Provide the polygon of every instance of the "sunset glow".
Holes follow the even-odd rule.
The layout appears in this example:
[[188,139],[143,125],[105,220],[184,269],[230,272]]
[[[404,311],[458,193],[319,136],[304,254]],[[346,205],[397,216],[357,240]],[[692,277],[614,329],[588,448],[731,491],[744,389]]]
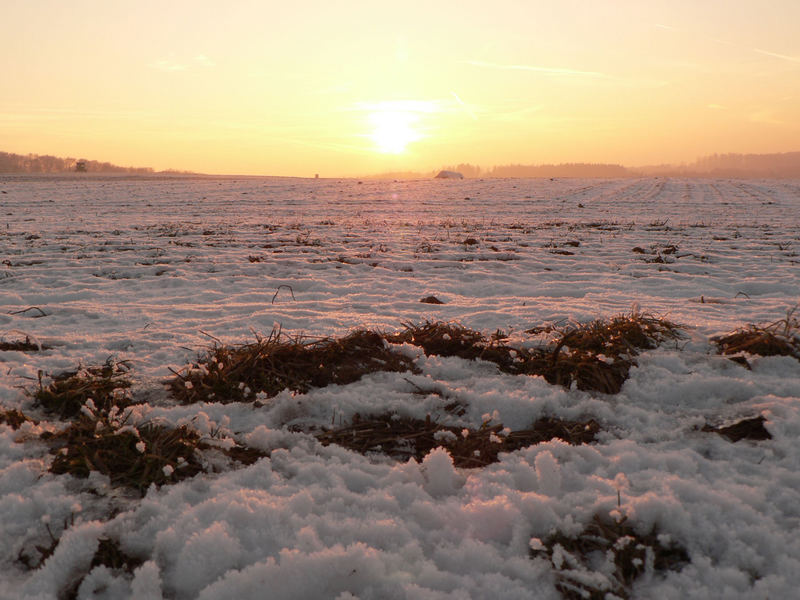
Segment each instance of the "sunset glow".
[[143,0],[135,5],[97,0],[8,2],[0,26],[4,86],[0,101],[0,151],[91,158],[120,164],[216,173],[352,176],[395,170],[431,170],[462,162],[489,166],[514,163],[602,162],[636,165],[687,162],[714,152],[786,152],[800,149],[800,2],[775,0],[766,11],[759,2],[660,0],[603,3],[500,0],[491,6],[470,1],[458,4],[411,1],[399,6],[354,0],[301,6],[242,0],[225,6],[207,0],[164,2]]

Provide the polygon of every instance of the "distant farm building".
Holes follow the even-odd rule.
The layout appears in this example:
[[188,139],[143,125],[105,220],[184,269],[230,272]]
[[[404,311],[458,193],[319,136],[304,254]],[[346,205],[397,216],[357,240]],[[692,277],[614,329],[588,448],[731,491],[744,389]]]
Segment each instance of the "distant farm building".
[[75,167],[75,171],[78,172],[87,172],[87,162],[84,160],[80,160],[76,162]]
[[460,173],[455,171],[441,170],[434,178],[441,179],[462,179],[465,177]]

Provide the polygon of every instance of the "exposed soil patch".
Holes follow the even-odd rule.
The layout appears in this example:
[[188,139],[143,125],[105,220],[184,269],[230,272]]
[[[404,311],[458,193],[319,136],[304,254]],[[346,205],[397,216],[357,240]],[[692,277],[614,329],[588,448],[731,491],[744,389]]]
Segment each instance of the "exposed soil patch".
[[631,598],[631,586],[636,579],[650,568],[656,572],[681,569],[691,561],[685,548],[668,541],[654,529],[646,535],[641,535],[623,518],[618,523],[597,514],[579,535],[571,538],[559,532],[543,541],[536,538],[531,541],[531,557],[544,557],[551,562],[556,572],[556,587],[563,597],[569,600],[605,600],[610,597],[626,599]]
[[731,425],[723,427],[716,427],[706,424],[700,431],[717,433],[725,437],[730,441],[735,443],[743,439],[754,440],[758,441],[772,439],[772,436],[764,426],[766,419],[762,416],[753,418],[745,419]]
[[144,562],[143,560],[130,556],[123,551],[118,541],[107,537],[103,537],[99,539],[99,544],[90,564],[88,571],[60,594],[64,600],[74,600],[78,598],[78,592],[82,583],[86,576],[95,568],[99,566],[104,566],[110,569],[117,574],[124,573],[132,577],[134,570],[141,566]]
[[368,330],[359,330],[339,339],[326,338],[312,341],[297,339],[284,339],[280,332],[275,330],[266,338],[259,338],[255,343],[238,346],[216,345],[194,363],[166,382],[172,396],[181,403],[253,401],[260,396],[271,397],[286,389],[304,393],[313,388],[336,384],[343,385],[357,381],[366,374],[381,371],[414,371],[413,362],[408,358],[389,349],[382,335]]
[[503,428],[502,424],[491,425],[486,422],[479,430],[441,425],[429,419],[424,420],[399,417],[391,414],[364,418],[356,415],[351,425],[318,434],[317,438],[325,445],[333,443],[364,454],[379,452],[401,460],[413,457],[420,462],[432,449],[443,447],[450,451],[455,467],[468,468],[482,467],[498,461],[499,453],[513,451],[557,438],[574,445],[593,442],[601,427],[593,418],[586,421],[566,421],[554,418],[541,418],[527,430],[513,431]]

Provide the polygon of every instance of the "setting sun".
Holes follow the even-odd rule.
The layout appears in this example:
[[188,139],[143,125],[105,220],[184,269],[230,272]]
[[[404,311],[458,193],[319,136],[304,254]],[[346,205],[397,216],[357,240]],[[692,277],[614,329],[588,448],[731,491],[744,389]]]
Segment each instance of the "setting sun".
[[419,140],[421,136],[415,130],[413,126],[418,117],[412,113],[399,111],[383,111],[370,114],[370,120],[374,128],[371,137],[380,152],[396,154],[404,152],[409,143]]
[[0,31],[3,41],[5,86],[0,97],[0,150],[100,160],[116,164],[221,174],[361,176],[391,172],[431,173],[447,165],[469,163],[490,171],[494,166],[586,162],[636,166],[686,163],[713,153],[776,153],[796,151],[800,123],[800,39],[797,35],[800,5],[796,0],[773,0],[768,11],[753,0],[742,0],[733,11],[725,0],[670,2],[663,0],[611,3],[498,1],[489,10],[482,3],[434,3],[411,0],[400,10],[393,3],[359,2],[315,3],[312,11],[288,3],[237,2],[225,10],[209,0],[141,1],[135,5],[88,0],[5,2]]
[[423,115],[428,115],[438,111],[436,102],[416,100],[412,101],[388,101],[364,105],[360,107],[368,112],[368,119],[371,130],[369,136],[372,140],[377,151],[387,154],[399,154],[405,152],[409,144],[421,140],[426,137],[422,132],[423,126],[422,119]]

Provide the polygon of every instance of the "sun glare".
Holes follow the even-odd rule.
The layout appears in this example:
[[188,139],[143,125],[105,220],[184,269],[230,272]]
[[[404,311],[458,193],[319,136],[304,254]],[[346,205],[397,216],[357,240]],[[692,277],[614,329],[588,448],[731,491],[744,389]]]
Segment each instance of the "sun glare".
[[368,135],[372,140],[377,151],[389,154],[399,154],[405,152],[408,145],[427,137],[422,133],[425,125],[421,122],[422,117],[439,111],[436,101],[406,100],[399,101],[387,101],[360,105],[361,109],[367,111],[371,131]]
[[394,110],[380,110],[370,114],[370,121],[373,127],[371,137],[378,151],[385,153],[399,154],[405,151],[408,144],[421,139],[421,135],[415,130],[414,125],[418,120],[418,115],[410,111]]

